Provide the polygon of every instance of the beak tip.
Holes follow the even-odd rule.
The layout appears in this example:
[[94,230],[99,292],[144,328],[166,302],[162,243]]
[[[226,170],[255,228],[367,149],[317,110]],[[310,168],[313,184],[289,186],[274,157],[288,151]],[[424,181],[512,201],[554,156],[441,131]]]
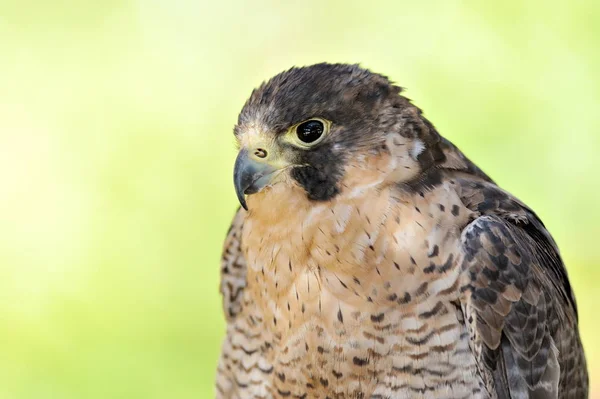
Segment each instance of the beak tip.
[[270,182],[276,169],[266,161],[260,161],[249,157],[247,149],[242,149],[238,154],[235,163],[233,180],[235,189],[240,205],[248,212],[248,207],[246,201],[246,195],[250,195],[256,193]]
[[248,209],[244,192],[246,190],[248,183],[248,177],[245,172],[246,166],[246,162],[248,161],[247,154],[247,150],[243,149],[239,153],[235,163],[234,170],[234,184],[237,197],[240,204],[247,212]]
[[238,200],[241,206],[247,211],[248,211],[247,203],[243,192],[237,191],[237,194]]

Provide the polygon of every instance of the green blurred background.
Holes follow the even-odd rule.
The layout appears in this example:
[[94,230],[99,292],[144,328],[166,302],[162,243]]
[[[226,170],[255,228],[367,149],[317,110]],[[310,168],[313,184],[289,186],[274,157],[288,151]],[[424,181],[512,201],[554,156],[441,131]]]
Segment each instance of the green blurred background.
[[[595,336],[600,320],[593,307],[600,299],[600,257],[597,243],[600,219],[599,152],[600,66],[600,2],[485,1],[376,1],[220,2],[149,0],[63,1],[0,0],[0,398],[212,398],[212,382],[224,326],[218,289],[220,246],[236,206],[231,174],[235,154],[231,130],[244,100],[261,81],[290,66],[325,61],[358,62],[397,81],[442,131],[498,182],[537,210],[560,244],[579,302],[581,327],[592,377],[600,375],[600,343]],[[600,397],[600,385],[594,382],[595,397]]]

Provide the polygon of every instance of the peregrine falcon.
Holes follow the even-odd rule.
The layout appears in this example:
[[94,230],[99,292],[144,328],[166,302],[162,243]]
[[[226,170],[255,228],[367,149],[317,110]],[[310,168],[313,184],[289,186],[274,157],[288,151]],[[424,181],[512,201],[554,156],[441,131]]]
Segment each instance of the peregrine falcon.
[[221,289],[227,329],[217,370],[216,398],[372,398],[586,398],[589,392],[586,362],[579,334],[576,302],[557,245],[534,211],[491,179],[438,131],[389,78],[354,65],[324,63],[283,71],[254,90],[241,111],[234,133],[239,149],[232,176],[240,205],[224,244]]

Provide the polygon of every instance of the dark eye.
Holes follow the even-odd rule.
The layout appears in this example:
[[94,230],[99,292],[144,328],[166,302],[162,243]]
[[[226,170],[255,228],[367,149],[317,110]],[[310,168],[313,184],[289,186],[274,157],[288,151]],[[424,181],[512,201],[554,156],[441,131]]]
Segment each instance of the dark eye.
[[318,120],[309,120],[298,125],[296,129],[296,133],[299,140],[305,143],[309,144],[314,142],[319,139],[322,135],[324,131],[324,126],[322,122]]

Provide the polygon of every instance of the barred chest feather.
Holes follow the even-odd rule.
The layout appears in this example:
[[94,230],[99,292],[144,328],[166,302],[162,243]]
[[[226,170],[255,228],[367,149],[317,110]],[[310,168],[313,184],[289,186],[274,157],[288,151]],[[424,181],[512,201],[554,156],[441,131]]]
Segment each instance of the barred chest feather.
[[[272,186],[268,203],[260,200],[260,193],[254,196],[243,230],[242,249],[248,262],[247,288],[244,294],[244,311],[230,327],[232,349],[226,360],[242,364],[247,373],[239,377],[240,397],[347,398],[468,398],[489,397],[478,375],[474,356],[469,346],[469,332],[459,303],[462,253],[458,252],[461,228],[469,222],[472,214],[460,201],[450,181],[429,192],[407,191],[391,185],[374,194],[373,190],[358,191],[323,204],[305,203],[288,188],[280,190]],[[284,220],[276,215],[288,215]]]

